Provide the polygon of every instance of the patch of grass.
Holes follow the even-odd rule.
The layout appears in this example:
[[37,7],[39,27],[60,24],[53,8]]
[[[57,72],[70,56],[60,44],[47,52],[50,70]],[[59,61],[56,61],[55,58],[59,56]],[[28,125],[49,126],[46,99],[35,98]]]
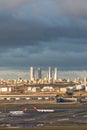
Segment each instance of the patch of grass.
[[68,128],[64,128],[58,127],[60,128],[56,127],[58,128],[13,128],[9,129],[11,128],[7,129],[8,128],[4,129],[1,130],[87,130],[87,128],[82,128],[78,127],[74,128],[70,127],[71,128],[66,127]]

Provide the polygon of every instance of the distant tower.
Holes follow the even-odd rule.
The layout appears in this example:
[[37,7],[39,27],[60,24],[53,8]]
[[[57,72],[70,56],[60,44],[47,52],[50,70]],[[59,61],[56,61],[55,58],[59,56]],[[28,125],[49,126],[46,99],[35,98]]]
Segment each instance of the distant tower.
[[54,80],[57,80],[58,79],[58,75],[57,66],[54,70]]
[[30,67],[30,79],[31,81],[34,80],[34,68],[32,67]]
[[48,69],[48,76],[49,82],[52,78],[52,68],[50,66]]
[[46,79],[48,80],[49,77],[48,72],[47,70],[46,72]]
[[86,85],[87,81],[87,78],[85,76],[84,78],[84,82]]
[[42,68],[38,68],[38,79],[41,79],[42,78],[41,69]]

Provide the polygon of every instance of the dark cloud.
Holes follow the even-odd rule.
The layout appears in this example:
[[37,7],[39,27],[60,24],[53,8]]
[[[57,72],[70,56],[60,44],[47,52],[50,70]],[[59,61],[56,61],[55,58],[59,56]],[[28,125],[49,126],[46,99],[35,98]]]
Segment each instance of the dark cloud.
[[8,2],[4,0],[4,2],[3,3],[2,0],[0,2],[0,39],[0,66],[8,67],[19,68],[25,67],[26,68],[29,66],[58,66],[64,68],[86,68],[87,60],[86,62],[87,48],[87,7],[87,2],[84,0],[83,1],[79,0],[46,0],[42,1],[42,0],[31,0],[15,0],[13,3],[13,0],[8,0]]

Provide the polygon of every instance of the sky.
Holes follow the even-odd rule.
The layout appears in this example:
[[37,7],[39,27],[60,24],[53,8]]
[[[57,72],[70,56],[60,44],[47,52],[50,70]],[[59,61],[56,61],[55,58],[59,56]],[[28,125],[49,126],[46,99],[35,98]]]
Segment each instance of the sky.
[[61,71],[61,69],[66,70],[87,70],[87,0],[0,0],[0,69],[11,70],[9,69],[20,70],[28,70],[30,66],[40,67],[57,66]]

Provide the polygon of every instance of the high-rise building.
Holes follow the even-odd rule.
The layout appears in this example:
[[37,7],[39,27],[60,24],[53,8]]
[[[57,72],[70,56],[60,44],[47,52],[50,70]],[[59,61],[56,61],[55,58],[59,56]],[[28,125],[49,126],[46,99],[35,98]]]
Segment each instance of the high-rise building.
[[87,78],[85,76],[84,79],[84,83],[87,83]]
[[54,70],[54,80],[57,80],[58,78],[58,74],[57,67],[55,67]]
[[32,67],[30,67],[30,79],[31,81],[35,79],[34,72],[34,68]]
[[50,81],[52,78],[52,68],[50,66],[48,69],[48,80]]
[[42,78],[41,69],[42,68],[38,68],[38,79],[41,79]]

